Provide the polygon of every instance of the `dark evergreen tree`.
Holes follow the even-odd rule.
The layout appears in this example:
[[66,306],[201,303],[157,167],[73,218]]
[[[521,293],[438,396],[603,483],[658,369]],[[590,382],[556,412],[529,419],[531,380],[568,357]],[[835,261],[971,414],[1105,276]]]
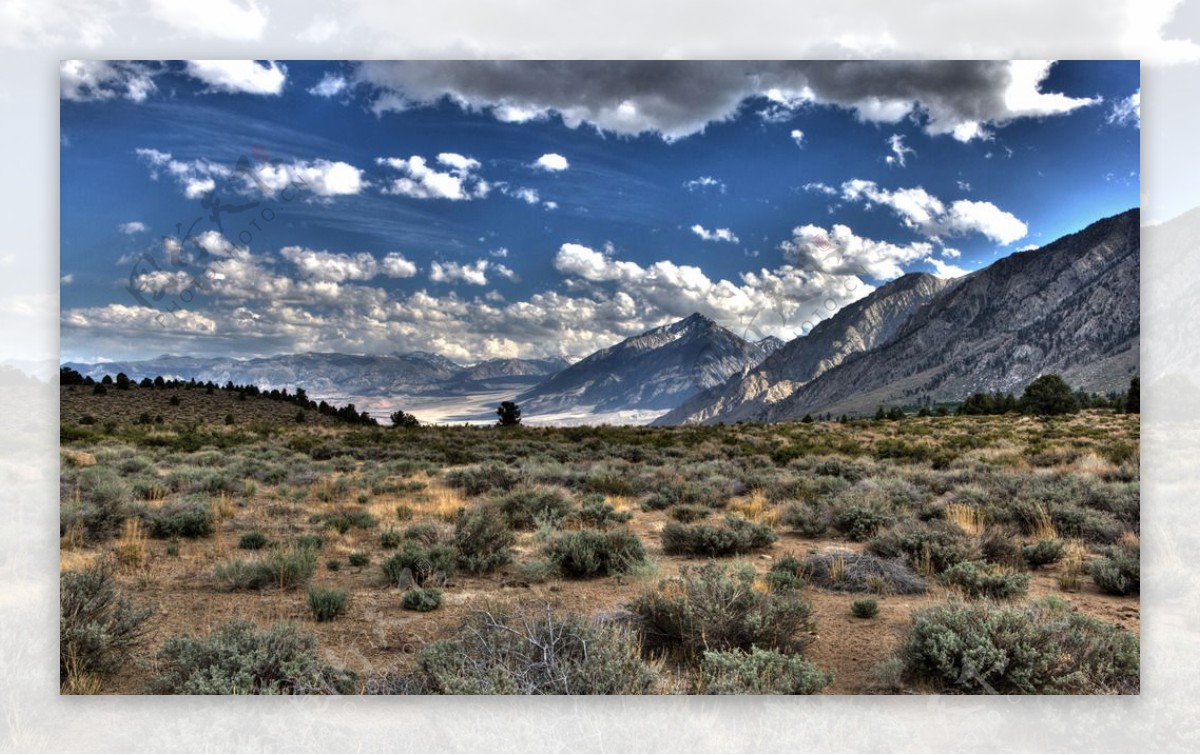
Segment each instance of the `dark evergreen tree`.
[[1135,376],[1131,380],[1130,385],[1125,397],[1123,409],[1127,413],[1140,413],[1140,378]]
[[497,410],[498,419],[497,426],[504,427],[514,427],[520,425],[521,421],[521,412],[520,408],[515,402],[509,401],[504,401],[499,406]]
[[1080,409],[1074,393],[1060,375],[1050,374],[1035,379],[1025,390],[1020,400],[1020,406],[1023,413],[1044,416],[1048,416],[1077,413]]
[[420,427],[420,421],[413,415],[402,410],[391,413],[390,417],[393,427],[402,428],[413,428]]

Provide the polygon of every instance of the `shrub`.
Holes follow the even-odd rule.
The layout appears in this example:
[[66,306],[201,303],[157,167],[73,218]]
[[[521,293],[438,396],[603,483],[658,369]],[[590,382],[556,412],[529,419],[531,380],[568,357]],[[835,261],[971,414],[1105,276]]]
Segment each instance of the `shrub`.
[[296,546],[314,551],[320,551],[324,544],[324,538],[320,534],[310,533],[299,536],[296,540]]
[[612,526],[628,522],[633,516],[633,512],[627,511],[619,512],[600,495],[592,494],[585,497],[581,503],[581,507],[575,516],[582,524],[598,529],[607,529]]
[[716,526],[701,523],[687,524],[668,522],[661,532],[664,551],[670,555],[722,557],[747,553],[753,550],[767,547],[777,540],[775,533],[769,526],[757,523],[732,515],[727,515],[723,524]]
[[118,593],[110,563],[103,562],[88,569],[65,571],[60,576],[60,683],[74,677],[92,674],[103,676],[127,662],[131,650],[141,642],[148,631],[144,626],[154,609],[138,607]]
[[774,562],[765,577],[765,581],[773,591],[789,591],[801,589],[805,584],[804,573],[805,569],[802,561],[791,553]]
[[445,478],[446,484],[454,488],[462,489],[466,494],[474,496],[483,494],[493,490],[508,491],[512,490],[520,481],[520,475],[506,465],[496,462],[489,464],[450,471]]
[[916,611],[906,640],[898,652],[908,678],[936,685],[943,691],[1001,694],[1136,694],[1139,686],[1139,644],[1136,635],[1046,601],[1023,607],[1009,607],[983,603],[963,603],[957,601]]
[[546,545],[546,556],[564,576],[572,578],[588,578],[626,573],[646,560],[646,551],[637,536],[624,530],[602,531],[585,529],[558,535]]
[[520,580],[529,584],[539,584],[545,582],[558,574],[556,566],[548,560],[536,559],[519,563],[516,568],[517,575]]
[[349,554],[348,561],[351,567],[360,568],[366,567],[370,562],[370,557],[368,553],[360,551]]
[[413,684],[420,692],[442,694],[605,695],[653,693],[661,677],[640,656],[636,634],[615,623],[595,623],[575,614],[557,614],[548,607],[543,610],[489,610],[472,613],[452,639],[429,644],[418,654],[418,667]]
[[345,589],[314,586],[310,586],[307,592],[308,604],[316,622],[323,622],[331,621],[337,617],[345,613],[349,599],[349,594]]
[[326,561],[326,569],[331,572],[336,572],[340,571],[341,567],[341,561],[338,559],[330,559]]
[[439,582],[453,575],[456,561],[456,554],[453,548],[443,545],[424,545],[412,540],[406,540],[399,552],[395,554],[380,565],[387,583],[401,587],[406,587],[411,584],[420,587],[430,582]]
[[306,584],[315,573],[317,566],[316,551],[301,546],[284,549],[275,549],[259,560],[249,562],[237,559],[218,566],[214,575],[231,590],[248,589],[262,589],[273,586],[288,589]]
[[151,514],[151,532],[155,537],[167,539],[172,538],[198,538],[211,536],[215,530],[214,518],[209,505],[195,501],[185,501],[165,507]]
[[151,684],[151,691],[160,694],[193,694],[216,695],[241,694],[353,694],[356,690],[356,678],[352,672],[323,664],[318,657],[315,638],[311,634],[303,633],[290,624],[279,624],[260,634],[250,621],[236,620],[219,627],[206,637],[187,635],[168,637],[157,657],[160,674]]
[[831,523],[831,515],[827,507],[817,504],[810,504],[792,503],[784,509],[781,518],[782,523],[793,530],[807,537],[816,538],[825,535]]
[[398,548],[403,539],[400,532],[393,528],[389,528],[380,534],[380,544],[381,548],[390,550]]
[[353,527],[364,529],[369,529],[377,526],[378,520],[366,510],[361,508],[356,508],[325,514],[324,521],[326,526],[335,529],[341,534],[345,534]]
[[494,570],[511,562],[513,555],[512,547],[516,539],[496,507],[482,506],[477,508],[459,510],[455,524],[454,545],[458,552],[458,565],[468,573],[481,574]]
[[864,598],[853,601],[851,605],[851,612],[855,617],[863,619],[869,619],[878,615],[879,609],[877,600],[873,598]]
[[1013,533],[997,527],[988,527],[980,538],[980,552],[984,560],[992,563],[1015,568],[1019,567],[1026,562],[1021,543]]
[[558,526],[572,511],[574,505],[571,499],[558,490],[549,489],[521,488],[511,492],[499,500],[499,506],[510,527],[520,530],[530,530],[542,525]]
[[1097,587],[1106,593],[1121,596],[1140,592],[1140,544],[1131,544],[1108,549],[1106,556],[1087,565],[1088,570]]
[[680,504],[671,507],[668,511],[668,515],[674,520],[685,524],[699,521],[706,518],[714,511],[708,507],[690,504]]
[[641,622],[645,651],[668,650],[689,658],[696,658],[706,651],[749,650],[754,647],[797,653],[810,643],[815,626],[812,617],[812,606],[795,592],[770,593],[754,590],[755,574],[753,568],[744,565],[732,571],[715,561],[697,568],[683,566],[678,577],[661,582],[657,591],[645,593],[634,600],[629,607]]
[[959,587],[968,597],[983,597],[1001,600],[1009,599],[1024,594],[1028,591],[1029,575],[1005,569],[996,569],[979,562],[961,562],[948,568],[940,575],[940,579],[944,584]]
[[980,559],[979,545],[968,536],[955,524],[940,520],[921,522],[904,520],[870,540],[867,545],[867,552],[885,558],[903,557],[915,570],[938,574],[956,563]]
[[836,511],[833,517],[833,524],[840,532],[852,541],[864,541],[875,535],[880,528],[892,521],[893,517],[870,506],[852,505]]
[[416,587],[405,592],[402,599],[402,605],[405,610],[421,612],[429,612],[435,610],[441,606],[443,598],[441,590],[434,588],[424,588]]
[[801,657],[753,647],[748,653],[738,650],[726,652],[706,651],[701,658],[701,672],[700,691],[706,695],[805,695],[818,693],[833,681],[832,675],[822,672],[811,663]]
[[1065,551],[1064,541],[1057,539],[1042,539],[1021,548],[1022,559],[1031,567],[1035,569],[1045,565],[1056,563],[1062,559]]
[[244,534],[240,537],[238,547],[244,550],[258,550],[263,548],[269,543],[266,535],[259,531],[252,531]]
[[403,539],[414,541],[423,545],[431,545],[436,544],[442,540],[441,532],[437,526],[431,522],[420,522],[406,527],[403,532]]
[[803,573],[812,585],[835,592],[887,594],[921,594],[927,590],[926,582],[899,559],[886,560],[869,554],[861,554],[846,550],[830,550],[807,557],[803,564]]

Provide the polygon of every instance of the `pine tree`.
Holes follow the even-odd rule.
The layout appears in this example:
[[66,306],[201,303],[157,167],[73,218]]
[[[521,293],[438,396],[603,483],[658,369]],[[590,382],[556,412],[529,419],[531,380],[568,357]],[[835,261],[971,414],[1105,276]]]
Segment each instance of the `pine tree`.
[[499,406],[497,410],[498,419],[497,426],[504,427],[514,427],[520,425],[521,421],[521,412],[520,408],[515,402],[509,401],[504,401]]
[[1020,405],[1023,413],[1046,416],[1078,413],[1079,406],[1075,395],[1062,377],[1056,374],[1040,376],[1026,388],[1020,400]]
[[1124,401],[1124,411],[1127,413],[1140,413],[1140,378],[1135,376],[1131,379],[1129,388]]

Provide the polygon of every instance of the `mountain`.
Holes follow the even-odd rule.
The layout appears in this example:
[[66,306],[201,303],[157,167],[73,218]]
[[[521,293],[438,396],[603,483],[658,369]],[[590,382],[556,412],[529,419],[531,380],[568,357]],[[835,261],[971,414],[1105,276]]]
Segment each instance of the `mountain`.
[[597,413],[631,410],[663,410],[672,408],[700,391],[723,383],[731,376],[755,367],[768,353],[764,346],[747,341],[700,314],[694,314],[686,319],[654,329],[592,354],[558,373],[516,399],[527,417],[543,413],[586,410]]
[[303,387],[312,397],[457,395],[491,389],[519,390],[535,384],[568,365],[562,359],[496,359],[465,367],[436,354],[415,352],[404,354],[374,355],[349,355],[333,353],[304,353],[243,360],[219,357],[211,358],[164,355],[150,360],[91,364],[69,362],[64,365],[96,379],[123,372],[135,380],[158,376],[203,382],[253,384],[263,389]]
[[767,336],[756,342],[767,354],[771,354],[784,346],[785,342],[781,339],[775,336]]
[[745,374],[734,375],[725,383],[694,396],[655,422],[662,425],[708,422],[733,422],[761,417],[769,406],[786,398],[801,386],[840,364],[849,356],[870,350],[890,341],[914,312],[945,289],[951,283],[923,273],[903,275],[861,299],[844,307],[831,317],[818,323],[806,336],[799,337],[776,349],[762,363]]
[[851,356],[753,418],[772,420],[796,419],[809,412],[868,413],[880,405],[913,404],[922,400],[959,401],[976,391],[1018,391],[1039,375],[1058,372],[1071,386],[1092,391],[1124,390],[1139,368],[1140,318],[1140,212],[1135,209],[1099,221],[1036,250],[1014,254],[952,283],[909,317],[894,336],[872,350]]

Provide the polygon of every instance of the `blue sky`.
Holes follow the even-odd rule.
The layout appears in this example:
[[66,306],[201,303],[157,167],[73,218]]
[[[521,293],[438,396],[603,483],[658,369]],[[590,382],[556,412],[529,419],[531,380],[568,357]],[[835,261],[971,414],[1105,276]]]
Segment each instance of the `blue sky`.
[[136,62],[67,61],[61,69],[61,341],[63,359],[139,358],[166,352],[250,356],[307,351],[362,353],[427,350],[467,363],[493,357],[579,356],[699,310],[747,337],[796,337],[840,307],[907,271],[957,276],[1139,204],[1140,84],[1137,62],[741,63],[360,63],[248,61]]

